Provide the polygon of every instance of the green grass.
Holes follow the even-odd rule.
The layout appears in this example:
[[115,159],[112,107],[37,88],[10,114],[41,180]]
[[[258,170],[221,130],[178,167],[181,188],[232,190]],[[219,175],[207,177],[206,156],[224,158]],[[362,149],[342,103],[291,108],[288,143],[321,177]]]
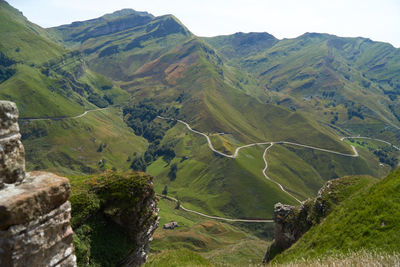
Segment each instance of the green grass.
[[[148,264],[164,264],[165,258],[169,258],[174,251],[187,250],[191,250],[190,254],[197,255],[203,257],[213,264],[218,265],[228,265],[246,264],[250,262],[258,263],[263,256],[268,242],[262,239],[257,238],[250,232],[242,230],[239,224],[235,223],[228,223],[212,220],[180,210],[175,209],[176,203],[165,199],[161,199],[158,204],[160,211],[160,226],[156,231],[150,247],[150,255]],[[162,225],[173,220],[179,223],[179,227],[173,230],[166,230],[162,229]],[[191,265],[196,264],[196,259],[191,259]],[[182,259],[175,260],[183,260],[186,256],[182,255]],[[266,225],[261,226],[266,228]]]
[[[155,187],[157,192],[161,193],[165,185],[169,185],[169,195],[179,198],[186,207],[211,215],[247,218],[272,218],[273,204],[280,201],[295,204],[294,200],[280,190],[278,186],[266,180],[261,171],[264,166],[262,156],[265,146],[242,149],[237,159],[232,159],[215,156],[207,146],[205,138],[186,131],[183,125],[177,124],[174,128],[170,129],[164,138],[164,142],[176,142],[175,148],[176,158],[172,163],[178,163],[177,179],[171,182],[167,175],[170,167],[160,158],[147,168],[147,172],[155,176]],[[189,159],[181,161],[184,156]]]
[[308,197],[315,196],[318,191],[323,185],[328,180],[348,175],[365,174],[377,177],[384,176],[390,169],[380,167],[378,161],[368,152],[361,148],[356,148],[361,156],[359,157],[347,157],[319,151],[287,145],[276,145],[268,151],[267,158],[269,165],[267,172],[268,175],[280,183],[291,192],[302,199],[306,199]]
[[[399,106],[397,101],[388,97],[391,93],[398,94],[399,78],[394,73],[400,69],[400,59],[396,49],[388,44],[375,42],[362,38],[343,38],[326,34],[308,33],[293,39],[276,40],[272,36],[261,38],[261,33],[257,39],[254,33],[205,38],[224,58],[225,62],[235,68],[240,68],[242,72],[246,73],[259,83],[259,90],[248,91],[251,95],[259,97],[260,92],[268,94],[264,101],[274,103],[306,113],[316,120],[329,122],[334,118],[334,114],[338,112],[338,120],[336,124],[340,125],[356,134],[361,134],[375,137],[385,135],[393,141],[394,129],[390,127],[380,131],[390,124],[399,126],[399,122],[392,110],[396,110]],[[347,111],[352,102],[361,107],[365,120],[356,118],[348,119]],[[241,87],[246,88],[248,81],[241,78],[238,82]]]
[[400,260],[400,253],[394,253],[378,251],[360,250],[360,251],[344,253],[339,253],[327,256],[311,259],[306,259],[304,258],[293,261],[287,263],[279,264],[272,264],[268,266],[277,266],[284,267],[288,266],[292,267],[303,266],[317,267],[328,266],[389,266],[395,266],[399,264]]
[[[126,126],[122,119],[122,116],[119,110],[111,108],[105,110],[94,112],[90,112],[84,117],[73,119],[67,119],[56,121],[41,121],[21,122],[21,130],[23,137],[23,142],[26,151],[27,165],[27,170],[46,170],[62,174],[76,174],[96,172],[108,169],[115,168],[119,170],[128,170],[131,163],[127,161],[128,157],[133,158],[134,153],[143,153],[147,147],[147,141],[140,137],[135,136],[132,130]],[[107,160],[105,166],[101,167],[98,163],[103,159]],[[101,144],[104,147],[101,152],[98,151]]]
[[144,266],[155,266],[176,267],[181,267],[188,266],[186,267],[209,266],[214,266],[208,260],[194,252],[187,249],[178,249],[180,250],[175,250],[163,252],[163,253],[155,258],[150,258]]
[[4,0],[0,4],[0,18],[2,22],[0,33],[5,42],[0,45],[0,53],[13,62],[6,68],[15,70],[15,74],[0,83],[0,98],[16,102],[19,109],[21,118],[53,117],[74,116],[79,114],[86,110],[95,108],[99,104],[92,100],[94,95],[98,96],[103,104],[108,105],[104,97],[116,105],[127,100],[127,94],[102,76],[89,70],[80,53],[76,51],[70,51],[50,39],[50,34],[44,29],[30,22],[17,10],[8,5]]
[[318,225],[309,230],[302,238],[289,249],[277,257],[274,262],[286,262],[303,257],[308,258],[320,257],[337,253],[345,253],[351,251],[367,250],[371,251],[400,252],[400,242],[398,233],[400,225],[397,219],[400,215],[399,210],[400,190],[400,171],[396,170],[383,179],[372,186],[360,191],[349,198],[344,200],[330,215]]
[[[12,101],[17,103],[21,118],[27,117],[30,118],[60,116],[74,116],[84,112],[84,106],[79,105],[77,102],[72,102],[72,99],[62,94],[58,94],[57,92],[51,92],[48,88],[57,86],[57,81],[49,79],[41,73],[39,69],[23,64],[17,64],[16,68],[17,70],[16,74],[6,81],[0,84],[0,97],[3,99]],[[93,105],[88,105],[89,107],[93,108]]]

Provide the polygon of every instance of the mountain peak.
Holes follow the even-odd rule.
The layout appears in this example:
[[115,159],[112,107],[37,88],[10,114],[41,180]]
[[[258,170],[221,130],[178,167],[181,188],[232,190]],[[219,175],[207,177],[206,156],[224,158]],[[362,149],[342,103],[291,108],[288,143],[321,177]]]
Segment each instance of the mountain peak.
[[153,18],[155,17],[151,14],[147,12],[143,11],[137,11],[133,9],[129,8],[125,8],[125,9],[118,10],[112,13],[102,16],[102,18],[107,19],[114,19],[120,17],[133,15],[138,16],[144,16]]

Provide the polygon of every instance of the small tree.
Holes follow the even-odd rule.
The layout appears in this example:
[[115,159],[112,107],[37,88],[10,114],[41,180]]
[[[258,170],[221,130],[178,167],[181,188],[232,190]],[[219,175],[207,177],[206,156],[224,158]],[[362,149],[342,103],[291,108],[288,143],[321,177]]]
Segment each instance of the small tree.
[[179,210],[181,205],[180,200],[179,201],[178,199],[177,204],[175,208],[175,209]]
[[100,144],[97,150],[97,152],[102,152],[103,150],[103,144]]
[[170,181],[174,181],[176,178],[178,167],[177,168],[177,163],[173,163],[170,167],[170,172],[169,170],[168,176],[170,179]]
[[168,192],[168,185],[165,185],[165,186],[162,192],[162,195],[167,196]]

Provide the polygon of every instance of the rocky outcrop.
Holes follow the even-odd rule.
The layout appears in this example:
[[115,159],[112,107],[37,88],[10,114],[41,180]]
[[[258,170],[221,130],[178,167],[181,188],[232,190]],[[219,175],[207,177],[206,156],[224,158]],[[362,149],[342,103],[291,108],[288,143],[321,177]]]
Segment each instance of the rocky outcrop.
[[268,262],[272,259],[278,254],[284,250],[288,248],[300,238],[305,232],[309,230],[313,223],[307,219],[309,214],[308,205],[303,205],[307,202],[303,202],[301,206],[297,207],[278,203],[274,206],[274,241],[269,247],[263,260],[264,264]]
[[[316,197],[302,202],[300,206],[293,206],[277,203],[274,207],[274,241],[268,248],[262,263],[266,263],[270,261],[278,254],[287,249],[293,244],[305,233],[313,226],[317,224],[333,210],[334,206],[341,202],[347,195],[353,191],[348,189],[353,185],[359,182],[361,177],[356,176],[352,177],[345,177],[329,181],[320,189]],[[343,193],[344,190],[348,193]]]
[[70,223],[71,206],[68,200],[70,192],[70,188],[68,180],[50,173],[40,172],[25,173],[24,149],[20,140],[19,128],[17,123],[18,111],[14,103],[6,101],[0,101],[0,224],[0,266],[77,266],[72,241],[73,233]]
[[178,227],[179,227],[178,223],[174,221],[173,222],[167,223],[163,225],[163,229],[170,229],[172,230]]

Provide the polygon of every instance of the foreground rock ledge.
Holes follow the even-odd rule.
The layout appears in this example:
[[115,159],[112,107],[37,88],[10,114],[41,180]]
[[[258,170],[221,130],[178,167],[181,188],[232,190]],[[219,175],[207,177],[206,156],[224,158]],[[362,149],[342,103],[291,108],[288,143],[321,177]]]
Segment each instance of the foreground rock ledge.
[[26,179],[17,186],[11,185],[0,191],[0,266],[76,266],[76,260],[72,243],[73,232],[70,225],[70,218],[71,210],[70,203],[67,201],[70,193],[70,188],[68,180],[50,173],[38,172],[26,173]]
[[69,182],[66,178],[60,177],[51,173],[39,172],[32,172],[26,174],[25,180],[17,186],[11,185],[0,191],[0,230],[6,230],[10,225],[24,224],[46,214],[59,207],[68,200],[70,192],[70,187]]

